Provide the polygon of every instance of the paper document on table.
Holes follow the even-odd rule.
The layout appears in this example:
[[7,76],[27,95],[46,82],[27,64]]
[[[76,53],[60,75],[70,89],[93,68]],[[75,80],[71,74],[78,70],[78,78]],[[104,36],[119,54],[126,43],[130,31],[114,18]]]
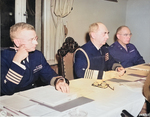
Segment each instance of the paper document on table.
[[16,110],[16,111],[20,111],[21,109],[26,108],[30,106],[36,105],[37,103],[30,101],[28,98],[15,94],[11,96],[5,96],[5,98],[3,98],[0,100],[0,104],[4,106],[5,107]]
[[49,86],[40,87],[25,91],[18,93],[21,95],[27,97],[33,101],[37,102],[50,106],[56,106],[63,103],[70,101],[77,98],[77,95],[75,94],[67,93],[63,93],[59,91],[56,90],[55,87],[48,85]]
[[150,64],[141,64],[139,65],[135,65],[137,66],[130,67],[130,69],[141,70],[146,71],[150,71]]
[[104,80],[107,80],[113,78],[120,78],[118,73],[116,72],[118,71],[107,71],[105,72],[104,70],[103,75],[102,79]]
[[125,79],[121,79],[120,77],[120,79],[112,78],[113,79],[109,79],[108,81],[120,83],[121,82],[132,82],[130,81]]
[[42,105],[37,104],[37,105],[32,106],[27,108],[25,108],[19,111],[25,115],[30,116],[38,116],[38,117],[46,115],[46,114],[55,112],[57,110],[52,109]]
[[146,75],[133,74],[128,74],[128,75],[141,78],[146,78]]

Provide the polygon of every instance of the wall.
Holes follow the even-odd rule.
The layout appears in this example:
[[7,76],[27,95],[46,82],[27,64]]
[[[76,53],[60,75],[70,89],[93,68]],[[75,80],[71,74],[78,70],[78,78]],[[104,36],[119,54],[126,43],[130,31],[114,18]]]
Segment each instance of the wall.
[[150,51],[149,53],[150,47],[149,45],[150,43],[150,0],[118,0],[118,2],[113,2],[102,0],[74,0],[74,7],[70,15],[65,18],[64,21],[68,28],[68,35],[66,36],[70,36],[74,38],[79,44],[80,45],[82,45],[87,42],[85,40],[85,36],[88,31],[89,26],[91,23],[98,22],[103,22],[107,27],[110,32],[109,36],[109,40],[107,41],[109,45],[113,43],[113,37],[117,28],[122,25],[126,25],[130,28],[133,35],[131,39],[131,43],[132,43],[136,46],[140,53],[144,58],[147,63],[150,63]]
[[108,41],[107,41],[109,45],[113,43],[113,37],[117,28],[122,25],[128,25],[131,30],[133,34],[131,41],[137,48],[147,63],[150,63],[150,52],[148,52],[150,49],[150,45],[149,47],[150,41],[150,0],[118,0],[118,2],[113,2],[102,0],[74,0],[73,10],[72,11],[70,15],[64,18],[64,23],[67,27],[68,29],[68,33],[67,37],[70,36],[74,38],[78,43],[80,45],[82,45],[86,43],[85,37],[88,30],[90,24],[96,22],[103,22],[107,27],[109,31],[110,32]]
[[144,58],[147,63],[150,63],[150,0],[129,0],[127,3],[126,20],[126,25],[129,26],[130,29],[133,34],[132,38],[131,39],[131,43],[132,43],[136,46],[140,53]]
[[105,24],[109,31],[110,32],[109,37],[108,44],[112,44],[113,42],[113,37],[115,32],[118,26],[126,24],[125,23],[126,15],[126,10],[127,0],[117,0],[120,2],[113,2],[102,0],[74,0],[74,6],[72,11],[71,14],[64,19],[64,23],[67,25],[68,29],[68,36],[70,36],[74,38],[78,43],[79,45],[83,45],[86,41],[85,40],[85,36],[88,31],[89,25],[95,22],[102,22]]

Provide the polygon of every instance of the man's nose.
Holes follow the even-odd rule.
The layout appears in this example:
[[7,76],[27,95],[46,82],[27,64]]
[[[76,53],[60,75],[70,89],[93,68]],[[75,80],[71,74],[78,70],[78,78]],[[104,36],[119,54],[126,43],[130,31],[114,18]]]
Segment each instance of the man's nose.
[[38,45],[38,41],[36,40],[34,40],[34,44],[37,45]]
[[106,36],[107,40],[109,37],[109,35],[107,33]]

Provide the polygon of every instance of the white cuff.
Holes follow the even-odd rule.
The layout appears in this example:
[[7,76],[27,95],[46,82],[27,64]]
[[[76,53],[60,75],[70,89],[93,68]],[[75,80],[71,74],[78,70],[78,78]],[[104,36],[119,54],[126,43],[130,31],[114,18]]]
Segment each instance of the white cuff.
[[50,82],[51,85],[54,86],[55,86],[55,80],[58,79],[57,82],[62,79],[66,80],[61,76],[55,76],[57,77],[53,77]]
[[27,68],[25,66],[20,63],[13,61],[13,63],[14,63],[21,67],[21,68],[25,70]]

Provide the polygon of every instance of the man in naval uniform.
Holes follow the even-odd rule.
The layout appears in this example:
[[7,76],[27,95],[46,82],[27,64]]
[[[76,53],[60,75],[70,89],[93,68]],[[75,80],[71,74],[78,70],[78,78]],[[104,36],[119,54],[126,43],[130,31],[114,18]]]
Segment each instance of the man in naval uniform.
[[49,65],[41,52],[35,49],[37,44],[38,44],[37,39],[38,39],[34,28],[32,25],[25,23],[18,23],[10,27],[10,37],[13,43],[14,43],[14,47],[12,47],[8,49],[3,50],[1,53],[1,91],[2,95],[11,95],[15,93],[16,92],[23,91],[31,88],[34,87],[34,83],[38,80],[39,77],[47,84],[53,85],[58,90],[66,93],[69,92],[69,81],[61,76],[58,76]]

